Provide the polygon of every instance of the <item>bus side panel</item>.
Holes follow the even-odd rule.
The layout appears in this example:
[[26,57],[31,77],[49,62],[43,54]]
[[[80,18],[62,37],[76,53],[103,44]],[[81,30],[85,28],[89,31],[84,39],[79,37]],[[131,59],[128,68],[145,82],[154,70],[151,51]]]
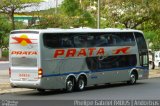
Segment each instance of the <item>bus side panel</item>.
[[43,71],[43,77],[41,79],[41,88],[46,89],[57,89],[64,88],[65,86],[65,77],[62,75],[61,77],[60,72],[61,64],[63,64],[62,62],[64,61],[60,59],[58,60],[53,58],[53,55],[54,49],[49,48],[45,47],[44,48],[43,40],[41,37],[41,43],[42,41],[40,48],[41,46],[41,67]]
[[[107,51],[107,57],[103,57],[105,58],[97,61],[99,62],[92,63],[94,67],[97,64],[99,64],[98,68],[95,70],[89,70],[93,72],[92,73],[89,77],[88,83],[92,85],[92,84],[96,84],[109,83],[119,81],[128,81],[130,78],[130,72],[132,69],[137,67],[138,61],[138,57],[135,51],[136,51],[136,47],[130,47],[126,54],[125,55],[121,53],[118,55],[113,55],[112,51],[114,51],[120,48],[126,48],[121,46],[122,47],[108,47],[104,49]],[[90,58],[92,58],[91,56]]]
[[93,74],[89,76],[88,81],[88,85],[100,84],[114,82],[118,79],[116,79],[117,77],[117,72],[115,71],[107,71],[107,70],[103,72],[97,72],[91,73]]

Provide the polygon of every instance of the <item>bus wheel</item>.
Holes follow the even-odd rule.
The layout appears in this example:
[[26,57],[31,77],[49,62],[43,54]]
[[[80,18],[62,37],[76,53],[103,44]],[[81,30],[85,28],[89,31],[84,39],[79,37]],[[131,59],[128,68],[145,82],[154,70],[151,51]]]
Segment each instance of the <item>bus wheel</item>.
[[66,91],[68,92],[72,92],[74,89],[75,84],[74,83],[74,79],[73,78],[69,78],[68,80],[67,78],[66,85]]
[[41,93],[45,93],[45,89],[37,89],[37,91]]
[[84,77],[82,76],[78,79],[77,86],[77,90],[80,91],[84,90],[86,85],[86,81]]
[[136,73],[134,72],[132,72],[130,76],[130,80],[126,82],[131,85],[132,85],[136,83],[137,78],[136,77]]

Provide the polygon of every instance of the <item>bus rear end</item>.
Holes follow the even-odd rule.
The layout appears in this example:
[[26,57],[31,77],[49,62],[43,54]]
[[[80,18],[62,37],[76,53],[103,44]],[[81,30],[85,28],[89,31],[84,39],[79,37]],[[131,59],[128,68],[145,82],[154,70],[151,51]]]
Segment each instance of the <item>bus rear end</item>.
[[37,31],[13,31],[10,36],[9,51],[10,56],[9,57],[10,65],[9,72],[10,78],[10,82],[12,87],[18,87],[33,88],[37,88],[40,84],[40,79],[42,74],[42,70],[38,67],[40,67],[40,61],[39,63],[40,57],[39,42],[39,32]]

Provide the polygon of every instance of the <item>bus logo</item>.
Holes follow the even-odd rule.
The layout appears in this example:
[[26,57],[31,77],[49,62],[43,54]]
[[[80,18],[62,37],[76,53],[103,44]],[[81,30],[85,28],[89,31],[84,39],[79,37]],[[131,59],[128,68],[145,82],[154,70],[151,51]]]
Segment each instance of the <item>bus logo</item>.
[[27,46],[29,44],[37,44],[35,43],[34,43],[30,40],[38,40],[36,39],[29,39],[27,35],[24,34],[19,37],[12,37],[12,39],[13,39],[18,42],[14,42],[11,44],[20,44],[22,46]]
[[123,48],[119,48],[115,50],[113,50],[113,54],[121,54],[119,53],[127,54],[130,47],[125,47]]

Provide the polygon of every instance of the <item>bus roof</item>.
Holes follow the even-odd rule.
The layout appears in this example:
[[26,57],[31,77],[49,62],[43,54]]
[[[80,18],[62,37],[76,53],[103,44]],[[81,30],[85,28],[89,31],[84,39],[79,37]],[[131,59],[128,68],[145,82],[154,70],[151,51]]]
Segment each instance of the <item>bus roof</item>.
[[76,33],[81,32],[79,33],[88,32],[92,32],[90,33],[94,32],[92,33],[97,32],[138,32],[142,33],[143,32],[139,30],[129,29],[125,29],[111,28],[99,29],[85,28],[79,28],[67,29],[53,28],[50,28],[46,29],[26,29],[14,30],[10,33],[12,34],[19,33],[38,33],[36,34],[41,33],[74,33],[75,32]]

